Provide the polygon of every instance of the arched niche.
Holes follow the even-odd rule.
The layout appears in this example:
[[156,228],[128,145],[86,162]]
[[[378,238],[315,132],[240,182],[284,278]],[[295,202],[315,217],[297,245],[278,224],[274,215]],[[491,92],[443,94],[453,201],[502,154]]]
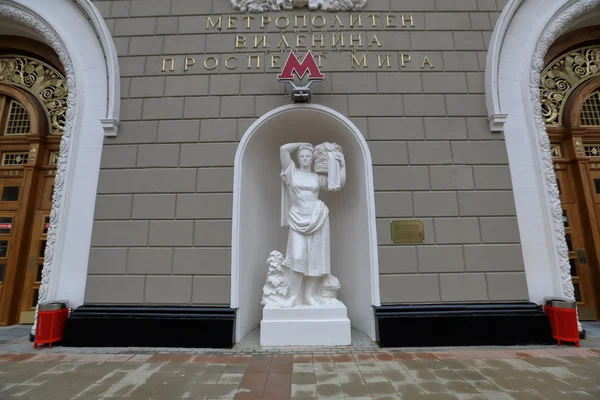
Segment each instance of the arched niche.
[[284,253],[287,240],[287,229],[280,227],[280,201],[281,189],[279,147],[286,143],[303,141],[318,144],[326,141],[339,143],[344,151],[347,167],[347,182],[342,192],[321,192],[321,198],[330,209],[332,274],[339,278],[342,287],[338,296],[346,306],[353,327],[375,339],[375,326],[373,305],[379,305],[378,265],[372,166],[370,153],[366,142],[360,132],[352,122],[334,110],[318,105],[288,105],[273,110],[255,122],[244,135],[236,153],[234,171],[234,191],[232,241],[232,270],[231,307],[237,308],[236,343],[258,326],[262,317],[261,296],[267,270],[266,260],[271,250],[278,250]]

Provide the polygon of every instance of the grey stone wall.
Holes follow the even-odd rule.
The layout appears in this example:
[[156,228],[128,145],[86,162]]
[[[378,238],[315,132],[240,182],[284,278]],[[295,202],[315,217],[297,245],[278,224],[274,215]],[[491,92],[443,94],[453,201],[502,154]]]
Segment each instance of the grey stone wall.
[[[484,94],[484,73],[487,43],[505,0],[369,0],[368,8],[360,13],[366,21],[377,15],[377,23],[349,30],[348,26],[331,28],[329,33],[365,35],[354,56],[359,62],[365,54],[369,65],[352,65],[348,43],[339,51],[325,39],[324,82],[315,86],[314,103],[326,105],[349,117],[360,128],[371,148],[375,185],[382,303],[423,302],[510,301],[528,299],[505,144],[501,136],[488,131]],[[233,11],[228,0],[116,0],[95,2],[112,32],[120,58],[122,82],[122,121],[118,138],[105,138],[85,299],[89,303],[229,304],[233,161],[238,142],[253,121],[271,109],[289,103],[285,85],[277,82],[277,68],[271,68],[270,53],[253,46],[254,35],[266,35],[270,45],[279,43],[280,35],[273,22],[263,29],[257,26],[261,16],[246,30],[243,15]],[[427,241],[422,245],[393,245],[390,240],[390,220],[423,219]],[[412,14],[415,26],[386,29],[386,14],[399,26],[402,16]],[[268,14],[273,20],[284,15],[294,22],[294,15],[322,15],[331,20],[335,14],[301,12]],[[224,18],[221,31],[207,26],[207,16]],[[176,59],[174,71],[161,72],[164,57]],[[238,56],[238,68],[229,70],[224,65],[229,57]],[[235,48],[236,35],[245,36],[248,48]],[[257,69],[254,57],[247,69],[247,55],[260,55],[263,61]],[[389,64],[378,68],[377,56],[391,55]],[[193,57],[196,64],[183,72],[183,59]],[[227,29],[228,16],[237,17],[237,28]],[[366,46],[374,33],[383,46]],[[403,53],[412,58],[402,66]],[[340,19],[348,21],[348,13],[339,13]],[[434,68],[422,63],[426,55]]]

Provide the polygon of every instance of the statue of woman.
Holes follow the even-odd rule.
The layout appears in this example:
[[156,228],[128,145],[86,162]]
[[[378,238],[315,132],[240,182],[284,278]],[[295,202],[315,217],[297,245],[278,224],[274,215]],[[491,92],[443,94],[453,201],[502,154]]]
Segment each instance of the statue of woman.
[[[319,189],[338,190],[345,184],[346,178],[345,160],[342,151],[331,151],[329,169],[335,168],[335,174],[329,171],[329,177],[335,177],[336,182],[331,182],[327,175],[315,173],[312,168],[314,159],[313,146],[308,143],[291,143],[281,146],[280,153],[282,168],[281,176],[283,181],[282,190],[282,218],[281,225],[289,228],[287,247],[284,263],[290,270],[288,299],[284,306],[291,307],[300,304],[315,306],[322,304],[315,299],[315,288],[319,279],[331,273],[330,260],[330,242],[329,209],[319,198]],[[292,159],[291,153],[297,150],[298,168]]]

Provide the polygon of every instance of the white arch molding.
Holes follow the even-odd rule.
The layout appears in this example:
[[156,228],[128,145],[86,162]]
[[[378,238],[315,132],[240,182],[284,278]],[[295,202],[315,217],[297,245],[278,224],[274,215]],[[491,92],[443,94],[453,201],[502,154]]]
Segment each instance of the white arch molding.
[[39,297],[39,301],[52,300],[68,300],[72,308],[83,304],[93,220],[93,216],[103,140],[104,136],[115,136],[119,125],[120,99],[120,82],[116,50],[107,27],[95,6],[88,0],[0,0],[0,19],[12,20],[42,39],[57,53],[64,68],[69,90],[65,132],[62,137],[56,174],[50,223]]
[[550,150],[550,143],[542,116],[539,91],[540,75],[544,66],[544,58],[551,44],[570,27],[600,4],[600,0],[510,0],[504,9],[491,39],[486,68],[486,100],[491,130],[497,132],[504,132],[507,148],[514,192],[530,300],[541,304],[544,296],[559,296],[574,299],[574,291],[571,277],[560,202]]
[[[271,250],[285,251],[287,232],[279,227],[280,209],[280,173],[279,147],[287,142],[308,141],[315,144],[325,141],[336,141],[341,144],[346,155],[348,174],[347,185],[341,193],[322,193],[322,197],[331,210],[332,226],[332,273],[338,277],[342,286],[340,297],[346,305],[353,326],[375,339],[375,323],[373,306],[380,306],[378,261],[372,164],[369,148],[358,128],[347,118],[336,111],[320,105],[309,104],[282,106],[267,113],[250,126],[241,140],[235,155],[232,234],[231,287],[231,307],[237,309],[236,326],[236,343],[258,326],[262,317],[262,307],[260,303],[267,270],[266,259]],[[340,244],[340,234],[344,236],[350,243]],[[362,250],[352,252],[353,242]],[[356,217],[346,218],[352,212],[356,212]]]

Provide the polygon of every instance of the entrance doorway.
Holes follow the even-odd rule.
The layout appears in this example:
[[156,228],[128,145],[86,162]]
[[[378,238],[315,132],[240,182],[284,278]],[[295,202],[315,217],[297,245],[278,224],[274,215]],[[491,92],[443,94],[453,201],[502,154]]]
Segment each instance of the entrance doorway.
[[580,320],[600,320],[600,142],[600,77],[590,80],[573,91],[566,102],[562,112],[562,127],[547,127],[551,143],[552,157],[560,195],[571,274]]
[[49,122],[44,109],[36,97],[26,91],[14,86],[0,84],[0,325],[9,325],[17,323],[33,323],[40,285],[42,280],[42,270],[51,210],[54,179],[58,158],[61,135],[50,135]]

